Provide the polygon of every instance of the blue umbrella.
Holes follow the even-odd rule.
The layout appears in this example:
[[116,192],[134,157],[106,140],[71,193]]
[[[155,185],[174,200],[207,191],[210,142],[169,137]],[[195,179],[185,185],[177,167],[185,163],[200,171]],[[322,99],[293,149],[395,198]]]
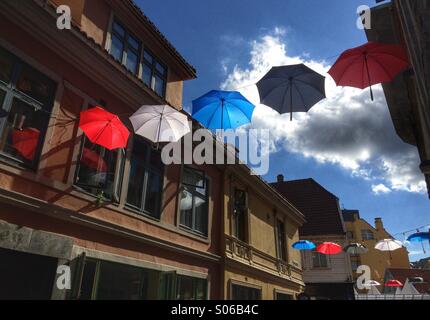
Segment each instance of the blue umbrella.
[[252,116],[255,106],[238,92],[232,91],[225,91],[213,90],[192,102],[193,106],[193,117],[197,120],[204,126],[209,129],[234,129],[251,121]]
[[296,242],[291,246],[295,249],[300,250],[312,250],[316,248],[316,246],[313,242],[306,240],[301,240]]
[[411,235],[407,238],[407,241],[412,242],[420,242],[429,241],[430,239],[430,233],[428,232],[419,232]]

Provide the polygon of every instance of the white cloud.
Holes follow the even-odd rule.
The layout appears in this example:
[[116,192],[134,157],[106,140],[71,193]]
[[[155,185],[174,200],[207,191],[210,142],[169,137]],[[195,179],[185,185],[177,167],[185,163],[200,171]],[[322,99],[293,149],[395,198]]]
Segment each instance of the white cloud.
[[391,192],[392,190],[383,184],[379,184],[377,185],[372,185],[372,191],[377,195],[382,194],[386,194]]
[[[228,70],[226,79],[221,85],[222,89],[238,90],[257,105],[250,128],[269,128],[271,133],[276,150],[284,149],[291,153],[295,153],[322,163],[329,163],[337,165],[349,171],[355,176],[363,178],[372,182],[372,188],[375,193],[386,193],[390,191],[401,190],[411,192],[424,192],[426,188],[423,177],[418,168],[419,160],[416,148],[402,142],[395,133],[381,86],[374,86],[375,101],[370,101],[369,90],[337,87],[327,72],[330,66],[326,61],[316,61],[304,56],[288,56],[284,28],[278,28],[251,42],[250,59],[247,68],[236,65]],[[295,113],[293,122],[289,122],[289,114],[280,115],[270,108],[259,104],[259,96],[255,84],[273,66],[294,64],[303,63],[326,77],[326,92],[327,98],[316,105],[307,113]]]

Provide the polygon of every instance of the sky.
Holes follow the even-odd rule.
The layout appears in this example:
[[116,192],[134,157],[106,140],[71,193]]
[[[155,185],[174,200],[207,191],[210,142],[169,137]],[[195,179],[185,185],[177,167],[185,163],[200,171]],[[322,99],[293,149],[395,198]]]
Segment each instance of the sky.
[[[360,216],[373,225],[374,217],[382,217],[386,229],[400,240],[406,239],[402,233],[425,225],[430,229],[430,203],[419,167],[419,158],[415,147],[403,143],[395,133],[381,86],[374,87],[375,101],[371,102],[368,90],[336,87],[332,79],[326,72],[342,51],[366,43],[364,31],[357,28],[357,8],[361,5],[375,6],[375,0],[264,0],[182,0],[136,0],[139,6],[178,50],[197,70],[198,79],[185,82],[183,107],[190,112],[192,100],[213,89],[238,90],[256,106],[252,122],[247,128],[270,129],[271,136],[270,171],[263,178],[270,182],[275,181],[277,175],[282,173],[286,180],[312,178],[338,197],[342,208],[360,210]],[[326,99],[317,104],[307,113],[295,113],[293,122],[289,122],[289,114],[281,116],[269,108],[259,104],[258,93],[254,85],[272,66],[293,64],[303,63],[326,76]],[[430,245],[426,243],[424,252],[421,245],[407,244],[411,262],[430,255]]]

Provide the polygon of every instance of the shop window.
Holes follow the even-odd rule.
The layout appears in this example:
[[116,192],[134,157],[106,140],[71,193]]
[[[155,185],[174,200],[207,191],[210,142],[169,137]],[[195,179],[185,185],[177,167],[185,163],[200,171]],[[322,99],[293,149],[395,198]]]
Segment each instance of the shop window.
[[26,167],[35,169],[39,160],[45,134],[49,120],[55,92],[55,83],[39,72],[0,47],[0,153],[3,157]]
[[131,158],[131,164],[126,204],[130,207],[150,216],[158,219],[160,215],[161,197],[163,185],[163,177],[164,165],[161,160],[161,154],[142,138],[138,136],[134,136],[133,148]]
[[121,149],[109,150],[99,145],[91,143],[89,139],[83,137],[83,145],[82,147],[77,170],[75,185],[88,192],[103,199],[114,200],[112,201],[119,202],[121,184],[121,179],[123,175],[124,159],[124,151]]
[[182,177],[182,190],[180,194],[180,225],[185,228],[202,235],[207,236],[208,226],[208,180],[205,176],[204,172],[187,167],[184,167]]

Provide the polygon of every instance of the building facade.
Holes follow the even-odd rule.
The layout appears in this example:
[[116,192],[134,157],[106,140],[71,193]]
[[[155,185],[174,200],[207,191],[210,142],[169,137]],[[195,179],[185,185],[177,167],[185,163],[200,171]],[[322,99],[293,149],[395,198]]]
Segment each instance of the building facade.
[[[0,139],[0,261],[0,299],[212,299],[221,298],[221,254],[222,188],[223,170],[214,166],[162,165],[159,151],[145,139],[133,135],[126,150],[109,151],[87,141],[78,127],[79,111],[98,105],[116,114],[132,129],[126,118],[144,104],[169,104],[181,110],[183,81],[195,78],[197,74],[131,0],[58,0],[46,1],[0,1]],[[58,30],[56,7],[60,4],[70,5],[73,20],[71,29]],[[64,266],[72,268],[71,290],[60,290],[56,284],[57,269]]]
[[[291,181],[285,181],[283,176],[279,174],[277,182],[270,184],[276,189],[289,201],[305,215],[306,222],[299,229],[300,240],[310,240],[317,245],[324,242],[335,242],[343,247],[348,244],[345,228],[339,206],[339,201],[337,197],[325,189],[312,179],[308,179]],[[336,255],[324,255],[314,251],[302,251],[303,278],[306,284],[305,293],[308,298],[313,299],[330,299],[341,300],[354,298],[353,283],[352,274],[349,255],[344,252]]]
[[[387,268],[403,268],[408,269],[410,268],[408,252],[405,247],[391,252],[383,252],[374,248],[377,242],[384,239],[391,239],[393,238],[385,229],[381,218],[375,218],[375,226],[370,225],[367,221],[361,218],[358,210],[343,210],[342,213],[347,233],[347,237],[350,243],[359,243],[364,245],[369,250],[366,254],[354,255],[351,256],[351,263],[354,279],[356,280],[359,275],[356,272],[358,266],[363,265],[369,266],[371,270],[371,279],[383,284],[384,280],[385,272]],[[380,291],[383,290],[383,286],[379,287]]]
[[421,161],[420,168],[424,175],[430,195],[430,82],[430,1],[426,0],[415,1],[411,0],[391,0],[371,9],[371,19],[372,27],[366,30],[367,38],[371,41],[400,44],[407,50],[411,68],[398,75],[391,83],[382,84],[391,116],[397,135],[405,142],[417,146]]
[[225,299],[242,300],[288,300],[297,299],[298,295],[304,291],[303,275],[301,261],[299,252],[291,248],[292,244],[299,240],[298,228],[304,223],[304,217],[296,208],[270,186],[257,176],[250,174],[250,169],[243,165],[226,166],[224,178],[224,243],[225,247],[223,288]]

